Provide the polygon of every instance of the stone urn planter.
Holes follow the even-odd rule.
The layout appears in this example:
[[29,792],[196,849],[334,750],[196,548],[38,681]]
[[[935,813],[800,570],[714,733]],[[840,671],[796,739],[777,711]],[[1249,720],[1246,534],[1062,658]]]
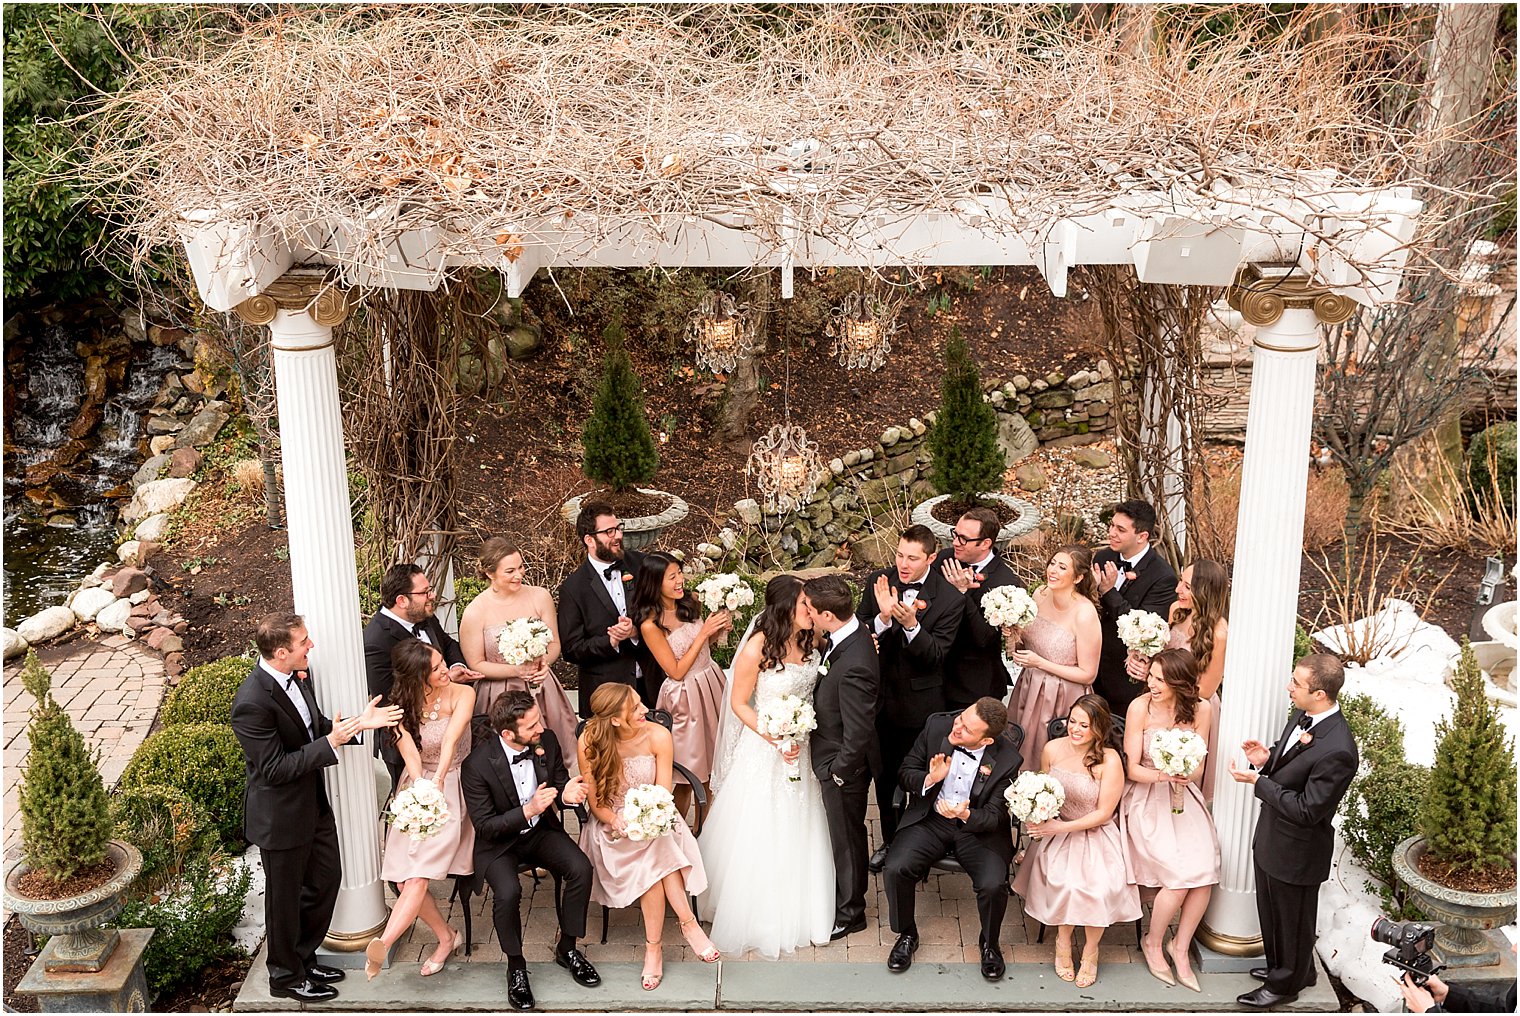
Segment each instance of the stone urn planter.
[[[664,532],[684,519],[689,511],[689,505],[682,498],[670,493],[651,488],[637,487],[638,492],[652,496],[668,498],[671,504],[662,512],[656,515],[628,518],[622,518],[624,550],[640,550],[655,543]],[[562,508],[562,518],[573,527],[582,504],[590,494],[575,497],[565,502]]]
[[[1013,496],[1001,494],[981,494],[982,499],[1001,503],[1017,513],[1015,519],[1001,527],[994,544],[1003,545],[1038,528],[1041,520],[1040,510],[1032,503]],[[941,495],[922,502],[914,508],[911,517],[912,523],[925,525],[932,531],[943,546],[950,547],[955,525],[942,522],[933,515],[933,508],[949,499],[949,495]]]
[[1488,966],[1499,963],[1502,957],[1498,948],[1483,932],[1515,922],[1518,896],[1515,888],[1493,893],[1478,893],[1448,888],[1427,878],[1419,871],[1418,862],[1428,848],[1423,837],[1415,835],[1398,844],[1392,855],[1392,863],[1397,879],[1408,887],[1420,907],[1439,923],[1434,950],[1440,953],[1441,962],[1450,967]]
[[137,848],[123,841],[111,840],[107,848],[107,857],[115,868],[112,878],[104,884],[77,895],[58,899],[40,899],[22,894],[17,888],[20,878],[32,870],[27,861],[18,861],[7,869],[4,886],[4,903],[30,931],[50,937],[38,960],[48,973],[96,973],[105,968],[119,940],[117,929],[102,927],[121,911],[126,899],[126,891],[141,869],[142,857]]

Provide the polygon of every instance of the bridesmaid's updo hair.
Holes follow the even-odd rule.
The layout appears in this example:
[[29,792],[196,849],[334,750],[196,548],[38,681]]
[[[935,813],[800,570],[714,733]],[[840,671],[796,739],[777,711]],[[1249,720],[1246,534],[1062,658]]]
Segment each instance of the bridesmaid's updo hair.
[[434,647],[417,639],[408,638],[395,644],[391,652],[393,683],[388,697],[391,703],[402,707],[402,722],[392,735],[399,742],[400,728],[405,728],[419,749],[421,744],[420,733],[425,697],[429,689],[429,678],[438,652]]
[[1104,761],[1106,748],[1110,746],[1114,724],[1112,714],[1105,699],[1100,695],[1089,693],[1080,697],[1072,706],[1068,714],[1068,724],[1071,713],[1080,709],[1089,721],[1090,740],[1082,760],[1091,777],[1093,770]]
[[1047,569],[1056,554],[1065,554],[1071,560],[1074,576],[1074,589],[1077,595],[1085,597],[1097,608],[1100,603],[1092,572],[1093,554],[1090,548],[1080,545],[1073,544],[1061,547],[1054,552],[1047,564]]
[[622,717],[631,697],[637,698],[633,686],[612,680],[597,687],[590,697],[591,716],[587,721],[581,736],[581,744],[584,749],[590,778],[596,791],[597,803],[604,807],[610,807],[620,788],[622,777],[622,761],[617,749],[618,731],[611,721]]
[[1183,648],[1161,650],[1150,662],[1151,667],[1160,667],[1163,680],[1173,692],[1175,721],[1179,724],[1190,724],[1194,721],[1199,700],[1197,659],[1190,650]]
[[791,644],[796,644],[804,656],[812,652],[814,646],[813,631],[795,627],[795,613],[803,588],[803,580],[793,575],[777,575],[769,581],[764,592],[764,605],[755,623],[755,629],[762,637],[762,653],[759,670],[780,667]]
[[[648,620],[653,620],[663,629],[661,618],[663,614],[662,590],[667,569],[672,565],[680,566],[680,562],[672,555],[663,551],[655,551],[643,556],[633,577],[629,614],[636,627]],[[675,609],[678,620],[683,623],[702,619],[701,606],[692,589],[687,589],[681,599],[676,602]]]
[[488,539],[483,543],[478,556],[479,576],[489,581],[492,574],[506,557],[515,554],[522,556],[520,548],[506,537],[497,536]]

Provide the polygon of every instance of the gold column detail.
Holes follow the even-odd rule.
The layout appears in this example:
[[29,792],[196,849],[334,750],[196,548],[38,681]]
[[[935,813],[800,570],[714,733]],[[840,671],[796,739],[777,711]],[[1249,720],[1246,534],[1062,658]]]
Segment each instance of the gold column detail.
[[325,269],[293,268],[267,286],[263,292],[237,305],[233,311],[245,322],[255,325],[266,325],[273,321],[278,310],[307,312],[318,325],[332,328],[345,320],[350,309],[347,292],[338,286]]
[[1352,316],[1357,306],[1354,301],[1314,282],[1294,264],[1251,263],[1241,267],[1226,294],[1229,305],[1242,314],[1246,321],[1258,327],[1275,324],[1286,309],[1312,309],[1321,323],[1331,325],[1342,323]]

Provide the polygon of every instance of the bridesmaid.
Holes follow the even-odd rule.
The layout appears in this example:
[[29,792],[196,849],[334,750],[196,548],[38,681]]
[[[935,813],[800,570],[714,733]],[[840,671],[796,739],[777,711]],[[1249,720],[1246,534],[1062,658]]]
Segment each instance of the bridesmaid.
[[[1103,697],[1091,693],[1078,699],[1068,715],[1067,736],[1046,743],[1040,768],[1055,777],[1067,792],[1058,818],[1027,827],[1034,842],[1015,879],[1013,889],[1025,902],[1025,912],[1047,926],[1056,924],[1055,971],[1061,979],[1086,988],[1096,981],[1100,940],[1108,926],[1138,919],[1143,914],[1137,888],[1126,881],[1121,836],[1114,818],[1126,782],[1121,757],[1108,743],[1114,722]],[[1084,927],[1084,941],[1080,971],[1072,969],[1072,938],[1076,925]]]
[[672,735],[661,725],[647,720],[647,711],[632,686],[613,681],[599,686],[590,697],[591,713],[579,743],[580,771],[588,776],[590,820],[581,828],[580,846],[593,865],[592,901],[617,909],[639,901],[645,930],[645,957],[641,983],[645,991],[657,989],[663,977],[661,938],[667,900],[692,951],[705,963],[714,963],[721,957],[699,925],[688,898],[706,890],[707,880],[696,840],[679,814],[670,834],[638,842],[624,837],[623,800],[630,787],[653,783],[672,789]]
[[[550,592],[542,586],[525,585],[526,569],[520,549],[503,537],[494,537],[484,542],[479,555],[479,572],[490,584],[465,609],[460,622],[460,646],[469,666],[486,676],[476,682],[476,714],[486,715],[495,699],[505,690],[529,690],[540,708],[546,726],[553,730],[561,745],[573,745],[578,727],[576,711],[551,667],[561,654],[556,612]],[[509,621],[533,616],[547,624],[552,639],[544,657],[517,666],[505,663],[497,647],[497,636]]]
[[[1151,659],[1147,685],[1149,692],[1131,702],[1126,719],[1125,745],[1130,783],[1120,803],[1126,871],[1131,884],[1158,889],[1142,950],[1152,975],[1170,985],[1179,980],[1191,990],[1201,990],[1190,966],[1189,949],[1220,873],[1220,847],[1213,819],[1197,785],[1209,763],[1208,759],[1189,777],[1170,777],[1156,770],[1149,743],[1154,732],[1171,728],[1188,728],[1207,738],[1212,722],[1212,707],[1198,698],[1197,661],[1188,649],[1167,649]],[[1182,813],[1173,814],[1171,787],[1184,786]],[[1163,952],[1163,938],[1174,917],[1179,923],[1170,947]],[[1164,956],[1169,955],[1178,973],[1175,981]]]
[[[652,552],[642,557],[635,574],[630,614],[648,651],[665,676],[656,698],[656,708],[670,712],[673,722],[674,756],[707,786],[710,781],[718,732],[726,697],[726,676],[711,658],[710,639],[733,628],[730,613],[719,610],[703,621],[696,595],[687,592],[680,563],[666,552]],[[676,807],[685,815],[692,794],[683,779],[676,789]]]
[[399,897],[381,934],[366,946],[365,973],[371,980],[380,972],[391,947],[412,928],[419,915],[440,943],[420,969],[424,978],[442,971],[449,956],[459,948],[463,940],[451,930],[429,891],[429,881],[473,872],[474,831],[465,808],[460,785],[460,767],[471,750],[470,723],[475,694],[469,686],[451,683],[449,667],[438,650],[418,639],[399,642],[392,650],[394,681],[389,699],[404,710],[395,734],[404,768],[398,791],[425,777],[439,786],[449,807],[449,818],[441,831],[421,841],[393,828],[387,834],[380,879],[399,885]]
[[1025,732],[1026,758],[1039,759],[1046,740],[1046,725],[1055,717],[1067,715],[1075,700],[1091,691],[1101,654],[1102,636],[1091,566],[1091,551],[1081,546],[1066,546],[1057,551],[1046,565],[1046,584],[1033,594],[1039,613],[1024,629],[1010,628],[1005,633],[1011,660],[1023,668],[1010,698],[1009,714]]

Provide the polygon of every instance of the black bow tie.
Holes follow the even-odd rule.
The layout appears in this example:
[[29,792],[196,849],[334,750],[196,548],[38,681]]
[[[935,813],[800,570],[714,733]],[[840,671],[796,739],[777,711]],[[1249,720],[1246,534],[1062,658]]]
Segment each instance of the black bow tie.
[[526,760],[530,760],[534,753],[533,749],[530,748],[520,753],[509,755],[509,765],[513,765]]
[[960,745],[955,745],[953,748],[953,752],[965,755],[973,760],[977,760],[977,755],[970,750]]
[[421,624],[415,624],[411,627],[410,632],[411,636],[419,640],[423,640],[423,636]]
[[605,579],[610,580],[622,572],[622,568],[620,564],[613,563],[602,570]]
[[1121,558],[1121,564],[1124,571],[1134,571],[1138,563],[1139,558],[1132,560],[1126,560]]
[[1312,717],[1306,713],[1299,718],[1297,725],[1301,730],[1307,730],[1311,727],[1313,722]]
[[902,584],[902,592],[905,593],[909,591],[919,592],[922,588],[924,582],[911,582]]

